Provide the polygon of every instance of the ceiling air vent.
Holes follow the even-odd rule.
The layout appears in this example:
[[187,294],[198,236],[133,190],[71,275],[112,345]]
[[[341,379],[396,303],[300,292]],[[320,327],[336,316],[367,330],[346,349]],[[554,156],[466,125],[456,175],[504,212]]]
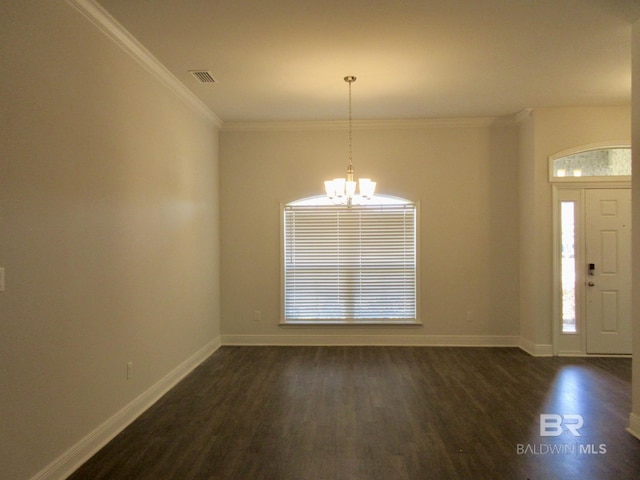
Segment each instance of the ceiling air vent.
[[190,70],[189,73],[190,73],[201,83],[205,84],[212,83],[216,83],[216,81],[211,72],[206,70]]

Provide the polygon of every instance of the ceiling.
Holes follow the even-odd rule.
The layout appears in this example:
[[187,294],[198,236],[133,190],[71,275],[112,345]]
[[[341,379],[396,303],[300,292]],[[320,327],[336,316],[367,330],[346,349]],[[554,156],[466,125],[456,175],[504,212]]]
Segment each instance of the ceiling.
[[[342,77],[350,74],[359,77],[353,85],[353,119],[397,119],[500,116],[514,114],[528,107],[629,104],[631,92],[631,23],[640,17],[640,0],[194,0],[99,0],[100,4],[223,121],[338,120],[347,116],[348,88]],[[188,70],[210,70],[217,81],[213,84],[200,84]]]

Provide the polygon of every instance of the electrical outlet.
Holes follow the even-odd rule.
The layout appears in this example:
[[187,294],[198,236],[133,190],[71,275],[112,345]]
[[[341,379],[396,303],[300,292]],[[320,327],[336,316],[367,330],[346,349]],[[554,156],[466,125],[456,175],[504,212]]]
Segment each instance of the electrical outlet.
[[133,362],[131,361],[130,360],[127,364],[127,370],[126,372],[127,376],[127,380],[128,380],[132,377],[133,373]]
[[470,309],[468,312],[467,310],[467,322],[469,323],[473,323],[473,313]]
[[260,310],[255,310],[254,313],[254,321],[256,322],[260,322],[262,318]]
[[5,269],[2,267],[0,267],[0,293],[5,291]]

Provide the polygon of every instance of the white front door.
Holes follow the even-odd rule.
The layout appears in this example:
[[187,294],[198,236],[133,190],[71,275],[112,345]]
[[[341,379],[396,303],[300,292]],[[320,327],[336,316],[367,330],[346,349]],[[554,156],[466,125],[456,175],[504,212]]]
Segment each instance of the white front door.
[[586,349],[589,354],[632,354],[631,322],[631,189],[587,189],[585,193],[586,267],[585,285],[586,309]]

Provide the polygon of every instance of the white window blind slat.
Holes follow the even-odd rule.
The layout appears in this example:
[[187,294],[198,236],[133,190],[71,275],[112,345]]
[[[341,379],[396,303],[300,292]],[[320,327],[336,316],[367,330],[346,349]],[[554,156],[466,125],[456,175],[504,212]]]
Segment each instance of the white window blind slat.
[[343,207],[286,205],[284,211],[284,321],[301,321],[326,320],[345,321],[416,320],[416,208],[413,204]]

